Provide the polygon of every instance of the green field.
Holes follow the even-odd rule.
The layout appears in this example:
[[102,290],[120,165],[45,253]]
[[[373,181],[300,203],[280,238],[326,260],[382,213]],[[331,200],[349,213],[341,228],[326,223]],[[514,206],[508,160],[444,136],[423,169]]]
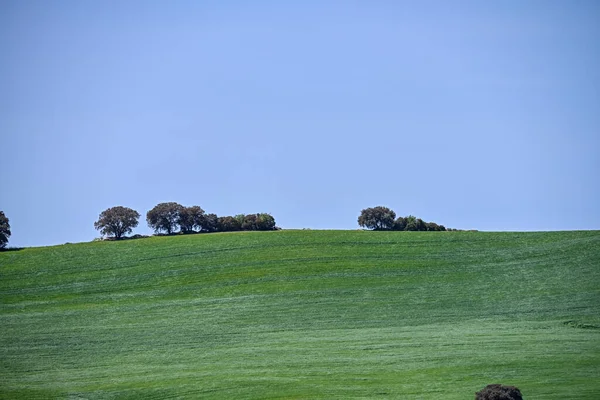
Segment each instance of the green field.
[[600,399],[600,231],[533,233],[317,231],[273,231],[161,237],[115,242],[95,242],[0,252],[0,398],[141,399],[188,398],[355,398],[470,399],[487,383],[501,383],[519,386],[526,399]]

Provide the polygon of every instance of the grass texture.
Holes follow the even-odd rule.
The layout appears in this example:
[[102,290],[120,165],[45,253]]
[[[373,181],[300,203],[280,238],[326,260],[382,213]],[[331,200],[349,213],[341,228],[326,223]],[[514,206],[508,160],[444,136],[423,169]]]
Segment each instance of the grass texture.
[[473,399],[474,392],[493,382],[519,386],[526,399],[600,399],[600,231],[517,233],[450,232],[284,231],[159,237],[117,242],[94,242],[0,252],[0,398],[134,399],[201,398],[253,399],[384,398],[419,399]]

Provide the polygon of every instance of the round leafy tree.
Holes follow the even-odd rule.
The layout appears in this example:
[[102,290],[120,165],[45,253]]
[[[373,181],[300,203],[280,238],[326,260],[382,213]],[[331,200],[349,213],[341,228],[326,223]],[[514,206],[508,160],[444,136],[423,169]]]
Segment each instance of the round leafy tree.
[[9,220],[5,215],[3,211],[0,211],[0,249],[5,247],[8,242],[8,239],[11,235]]
[[149,226],[157,233],[163,231],[170,235],[175,232],[180,222],[180,215],[184,207],[178,203],[172,202],[167,202],[165,203],[161,203],[157,205],[151,210],[147,212],[147,217],[146,219]]
[[386,207],[380,206],[371,208],[363,209],[358,219],[359,226],[364,227],[375,230],[389,230],[393,228],[396,216],[395,212],[390,209]]
[[267,213],[261,213],[257,215],[257,226],[258,230],[274,230],[276,225],[275,220],[273,216]]
[[201,230],[205,219],[205,211],[201,207],[197,206],[193,206],[189,207],[182,207],[179,212],[178,224],[179,224],[183,233],[189,233],[193,232],[197,230]]
[[130,208],[119,206],[115,206],[104,211],[99,215],[99,219],[94,224],[95,229],[99,230],[102,235],[113,236],[117,239],[121,239],[123,235],[132,232],[133,228],[137,227],[140,214],[136,211]]

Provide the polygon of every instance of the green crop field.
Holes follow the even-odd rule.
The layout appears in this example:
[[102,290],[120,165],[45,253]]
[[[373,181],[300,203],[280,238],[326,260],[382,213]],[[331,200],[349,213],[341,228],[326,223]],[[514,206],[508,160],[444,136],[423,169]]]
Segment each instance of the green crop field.
[[0,398],[139,399],[190,398],[284,398],[288,399],[339,398],[472,399],[475,392],[491,382],[519,386],[526,399],[600,399],[600,231],[525,233],[316,231],[272,231],[161,237],[115,242],[94,242],[0,252]]

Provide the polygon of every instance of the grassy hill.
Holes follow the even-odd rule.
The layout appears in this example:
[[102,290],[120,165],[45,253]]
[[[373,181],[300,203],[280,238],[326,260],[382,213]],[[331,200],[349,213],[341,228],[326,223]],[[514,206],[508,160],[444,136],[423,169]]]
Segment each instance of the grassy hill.
[[0,253],[0,398],[147,398],[341,398],[472,399],[475,391],[492,382],[519,386],[527,399],[595,399],[600,398],[600,232],[505,233],[441,232],[278,231],[159,237],[127,241],[72,244]]

